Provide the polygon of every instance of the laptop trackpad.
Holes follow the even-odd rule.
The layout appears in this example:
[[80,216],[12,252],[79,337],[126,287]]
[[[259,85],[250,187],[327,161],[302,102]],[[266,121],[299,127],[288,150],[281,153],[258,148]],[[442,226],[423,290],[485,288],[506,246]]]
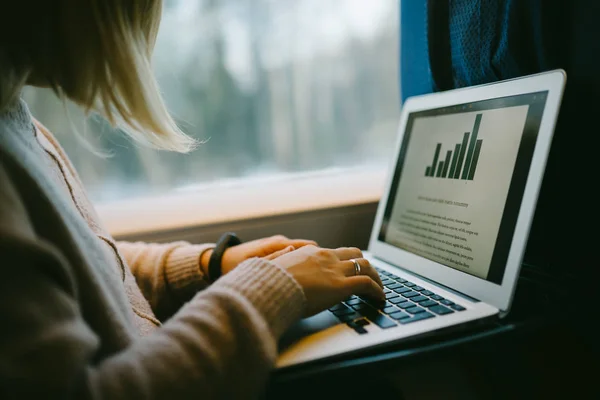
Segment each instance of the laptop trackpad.
[[279,349],[280,351],[295,343],[302,338],[309,335],[326,329],[330,327],[335,326],[341,323],[330,311],[325,311],[311,317],[303,319],[292,326],[282,337],[279,343]]

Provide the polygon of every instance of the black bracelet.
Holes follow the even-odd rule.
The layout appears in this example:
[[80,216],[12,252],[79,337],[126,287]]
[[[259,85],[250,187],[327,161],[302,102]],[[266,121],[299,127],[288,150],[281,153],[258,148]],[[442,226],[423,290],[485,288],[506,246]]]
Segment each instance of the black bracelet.
[[217,242],[215,247],[209,259],[208,269],[209,279],[213,282],[217,280],[221,276],[222,268],[222,257],[224,252],[229,248],[240,244],[241,240],[232,232],[229,232],[222,235]]

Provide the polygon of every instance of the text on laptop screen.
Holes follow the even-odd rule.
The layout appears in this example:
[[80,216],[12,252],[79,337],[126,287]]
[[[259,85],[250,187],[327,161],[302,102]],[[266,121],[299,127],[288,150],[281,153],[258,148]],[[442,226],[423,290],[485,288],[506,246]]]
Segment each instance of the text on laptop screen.
[[380,240],[409,252],[495,283],[501,283],[512,240],[548,92],[539,92],[488,100],[413,113],[409,115],[379,235]]

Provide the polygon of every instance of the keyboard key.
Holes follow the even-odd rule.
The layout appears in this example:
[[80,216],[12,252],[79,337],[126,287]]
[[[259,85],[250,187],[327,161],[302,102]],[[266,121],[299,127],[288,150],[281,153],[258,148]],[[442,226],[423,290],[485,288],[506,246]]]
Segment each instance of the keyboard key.
[[451,313],[453,313],[453,311],[448,308],[441,305],[437,305],[437,306],[430,307],[429,310],[439,315],[443,315]]
[[439,302],[442,303],[442,304],[450,306],[450,305],[455,304],[451,301],[446,299],[442,300]]
[[410,318],[405,318],[398,321],[402,324],[406,324],[426,319],[434,317],[434,315],[430,313],[426,312],[422,312],[415,315]]
[[359,313],[354,312],[351,314],[344,315],[342,316],[338,316],[338,319],[343,322],[347,322],[352,321],[359,318],[363,318],[362,317]]
[[412,287],[411,288],[417,285],[411,282],[407,281],[405,283],[404,281],[404,285],[408,287]]
[[418,303],[423,301],[430,300],[427,297],[420,295],[412,298],[411,297],[411,301]]
[[401,297],[397,297],[389,300],[389,302],[393,304],[402,303],[406,301],[406,299]]
[[415,306],[415,307],[408,308],[404,311],[406,311],[412,314],[417,314],[422,312],[426,312],[424,311],[426,310],[420,307]]
[[384,307],[382,310],[383,313],[388,314],[398,311],[399,311],[398,308],[397,308],[393,306],[386,306],[388,307]]
[[361,326],[358,326],[354,328],[355,332],[359,333],[360,334],[365,334],[369,332],[365,329],[365,328]]
[[394,297],[398,297],[398,294],[391,292],[392,293],[388,293],[385,295],[387,300],[394,298]]
[[451,308],[456,311],[463,311],[467,308],[465,308],[457,304],[452,304],[454,305],[450,305],[450,309]]
[[410,298],[415,297],[421,295],[417,292],[411,291],[412,292],[403,293],[402,296],[406,298]]
[[380,308],[384,306],[385,304],[385,302],[377,299],[367,298],[361,298],[362,301],[371,306],[375,308]]
[[400,278],[396,277],[395,279],[400,283],[404,283],[403,284],[407,282],[407,280]]
[[394,292],[401,294],[403,293],[410,292],[412,289],[405,287],[400,287],[402,288],[395,289]]
[[384,287],[383,290],[384,293],[389,293],[392,291],[389,289]]
[[365,316],[372,322],[381,328],[384,329],[396,326],[397,324],[392,320],[381,314],[377,313],[373,313]]
[[329,307],[329,311],[335,311],[344,309],[348,308],[342,303],[340,303],[330,308]]
[[396,282],[390,279],[382,279],[382,283],[384,286],[387,285],[396,283]]
[[385,286],[388,288],[394,290],[392,289],[397,289],[403,287],[403,285],[399,283],[395,283],[395,281],[393,284]]
[[362,303],[362,301],[361,300],[357,298],[358,299],[354,299],[346,301],[346,304],[351,306],[354,305]]
[[425,307],[431,307],[437,305],[438,303],[434,301],[430,300],[425,300],[427,301],[420,302],[419,305]]
[[360,318],[352,321],[348,321],[347,324],[347,326],[355,330],[360,327],[362,327],[362,325],[359,325],[357,322],[361,320],[366,320],[362,317]]
[[411,289],[413,290],[421,292],[421,291],[426,290],[422,287],[418,286],[415,286]]
[[[347,325],[358,333],[361,334],[367,333],[366,328],[365,330],[364,326],[369,324],[369,322],[364,318],[362,318],[355,321],[353,321],[347,322]],[[365,321],[363,322],[360,321]]]
[[421,292],[423,295],[430,296],[434,294],[434,293],[428,290],[425,290]]
[[365,310],[370,310],[374,309],[365,303],[361,303],[361,304],[352,305],[352,307],[353,309],[358,311]]
[[388,315],[392,318],[396,320],[400,320],[411,317],[412,316],[404,312],[399,311]]
[[[415,306],[415,304],[409,301],[404,301],[404,302],[397,304],[397,306],[403,309],[406,309]],[[406,299],[401,299],[404,300]]]
[[435,295],[435,294],[429,297],[433,298],[432,299],[437,301],[444,300],[444,298],[438,295]]
[[347,308],[337,310],[332,312],[334,315],[339,317],[340,316],[346,315],[350,314],[354,312],[351,308],[345,307]]

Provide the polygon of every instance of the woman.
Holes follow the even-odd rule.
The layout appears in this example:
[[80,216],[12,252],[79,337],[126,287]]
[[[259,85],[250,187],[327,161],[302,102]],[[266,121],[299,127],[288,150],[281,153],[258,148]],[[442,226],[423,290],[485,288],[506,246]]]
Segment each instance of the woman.
[[[160,19],[161,0],[32,0],[11,3],[12,11],[3,13],[0,25],[0,293],[0,398],[20,397],[36,393],[46,398],[222,398],[257,397],[276,358],[277,338],[295,321],[331,306],[354,293],[383,299],[379,278],[357,248],[319,249],[313,242],[279,237],[264,239],[227,248],[221,258],[212,256],[212,245],[123,243],[114,241],[100,223],[71,164],[50,132],[32,117],[19,95],[24,85],[46,86],[88,110],[96,110],[136,139],[166,150],[189,151],[194,142],[179,130],[165,109],[150,68],[149,60]],[[356,277],[353,259],[358,259],[362,272]],[[213,258],[217,260],[217,273],[212,265],[209,275],[208,266]]]

